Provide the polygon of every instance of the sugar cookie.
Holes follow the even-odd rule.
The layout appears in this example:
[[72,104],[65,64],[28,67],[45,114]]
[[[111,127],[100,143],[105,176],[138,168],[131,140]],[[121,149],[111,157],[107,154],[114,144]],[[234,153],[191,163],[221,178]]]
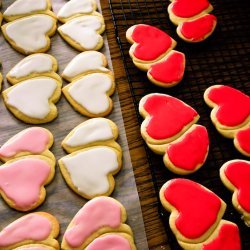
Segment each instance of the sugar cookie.
[[58,28],[59,33],[65,41],[69,43],[71,46],[80,51],[94,50],[98,50],[102,48],[103,44],[103,39],[101,35],[104,32],[105,28],[104,20],[102,16],[88,15],[83,15],[85,16],[80,16],[72,19]]
[[122,150],[118,143],[115,142],[118,136],[118,129],[115,123],[108,119],[104,118],[92,118],[82,123],[73,129],[65,138],[62,142],[62,147],[69,153],[85,148],[93,146],[103,145],[107,146],[112,147],[120,151]]
[[35,212],[37,213],[32,213],[25,215],[11,223],[0,232],[0,250],[10,250],[15,249],[19,247],[28,246],[31,244],[39,244],[47,246],[53,249],[59,249],[59,245],[57,240],[55,239],[59,233],[59,224],[56,218],[50,214],[43,212]]
[[56,248],[53,248],[53,247],[40,244],[30,244],[28,245],[23,246],[13,249],[14,250],[56,250]]
[[49,15],[55,18],[55,14],[51,11],[51,4],[50,0],[17,0],[9,6],[3,14],[4,19],[8,22],[24,17],[35,14],[44,14]]
[[242,218],[245,222],[247,226],[250,226],[250,190],[249,186],[250,176],[250,163],[249,161],[239,160],[232,160],[227,162],[221,167],[220,172],[220,177],[223,183],[229,190],[233,192],[232,202],[235,208],[242,214]]
[[250,157],[250,125],[249,123],[249,127],[246,128],[238,131],[239,132],[236,132],[234,139],[234,144],[237,150],[244,155]]
[[48,15],[42,14],[35,15],[24,17],[13,21],[3,25],[2,27],[2,31],[5,38],[11,45],[15,49],[21,53],[27,55],[34,53],[45,52],[50,48],[50,37],[53,36],[56,30],[56,19]]
[[100,235],[104,237],[106,233],[123,233],[131,237],[133,234],[129,226],[124,224],[127,218],[126,211],[122,204],[116,200],[112,198],[108,197],[98,197],[91,200],[84,205],[78,212],[70,223],[63,237],[61,248],[71,250],[86,249],[87,245],[91,246],[95,240],[96,239],[101,239]]

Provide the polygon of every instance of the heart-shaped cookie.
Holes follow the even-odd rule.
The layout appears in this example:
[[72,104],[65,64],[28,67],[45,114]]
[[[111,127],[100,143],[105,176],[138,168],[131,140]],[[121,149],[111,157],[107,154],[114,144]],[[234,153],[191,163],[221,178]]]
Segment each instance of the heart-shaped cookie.
[[104,32],[105,28],[104,20],[102,16],[90,15],[86,15],[84,16],[76,17],[59,27],[58,30],[59,33],[65,41],[67,41],[71,46],[80,51],[95,50],[99,50],[103,45],[103,39],[101,35]]
[[21,18],[14,21],[6,24],[2,26],[2,30],[3,34],[6,39],[12,46],[15,49],[21,53],[28,55],[29,54],[41,52],[46,52],[50,47],[50,38],[55,33],[56,29],[56,19],[48,15],[40,14],[30,16]]
[[75,57],[73,58],[71,62],[67,65],[62,74],[62,77],[66,80],[70,82],[75,80],[80,77],[87,74],[100,72],[105,73],[110,73],[110,70],[106,68],[108,63],[106,58],[102,53],[95,51],[87,51],[79,54]]
[[60,169],[64,178],[71,189],[80,195],[85,198],[90,199],[97,196],[104,195],[109,196],[113,191],[115,184],[113,176],[120,171],[122,164],[122,159],[121,152],[113,148],[105,146],[95,146],[80,150],[79,150],[71,154],[60,159],[59,162]]
[[54,78],[58,80],[58,81],[62,81],[59,75],[55,73],[57,71],[58,67],[57,60],[52,56],[48,54],[38,53],[39,54],[34,54],[27,57],[26,57],[17,64],[10,70],[6,76],[8,82],[14,85],[15,84],[22,81],[39,76],[45,76]]
[[30,155],[42,155],[46,156],[55,161],[55,157],[49,150],[53,143],[53,136],[50,131],[44,128],[40,127],[31,127],[20,132],[14,136],[5,143],[0,147],[0,160],[4,162],[21,156]]
[[39,206],[44,200],[46,195],[46,191],[44,186],[50,183],[54,176],[55,168],[55,162],[47,157],[43,156],[26,156],[17,159],[11,160],[6,163],[0,167],[0,192],[2,196],[8,205],[20,211],[28,211],[33,209]]
[[237,225],[231,222],[223,220],[222,219],[218,226],[205,242],[197,244],[184,243],[184,242],[179,241],[179,243],[183,249],[202,250],[241,250],[241,244],[239,232]]
[[208,154],[209,146],[209,139],[208,135],[207,130],[204,126],[198,125],[193,125],[189,130],[176,140],[167,145],[166,151],[163,159],[166,166],[173,172],[179,174],[188,174],[192,173],[196,171],[203,165],[206,160]]
[[17,0],[9,6],[3,14],[4,19],[8,22],[30,15],[37,14],[46,14],[55,17],[55,15],[51,10],[51,4],[50,0],[35,0],[37,1],[29,0]]
[[178,84],[182,79],[184,74],[185,66],[185,56],[183,53],[176,51],[172,50],[174,51],[169,52],[163,59],[156,63],[152,64],[147,73],[147,75],[150,81],[162,87],[172,87]]
[[113,105],[112,101],[109,96],[113,94],[115,89],[114,78],[112,74],[96,73],[92,73],[94,74],[89,74],[78,79],[69,84],[63,88],[63,92],[66,98],[73,107],[80,113],[89,117],[100,117],[108,115],[112,111]]
[[38,212],[34,213],[31,213],[20,218],[16,220],[3,229],[0,233],[0,250],[10,250],[15,249],[22,246],[33,244],[39,244],[51,247],[46,249],[59,249],[59,245],[56,239],[59,233],[59,224],[56,218],[50,214],[43,212]]
[[207,239],[215,229],[220,221],[225,211],[226,205],[218,196],[203,186],[190,180],[184,179],[172,179],[164,184],[160,191],[160,200],[165,209],[171,213],[169,220],[170,226],[177,239],[177,240],[188,243],[200,243]]
[[139,107],[140,114],[145,118],[141,126],[141,133],[144,139],[149,146],[166,144],[178,138],[194,124],[199,118],[198,113],[191,107],[185,103],[178,99],[168,95],[155,93],[154,94],[150,94],[143,97],[140,102]]
[[84,205],[78,212],[72,220],[69,225],[63,237],[62,245],[62,249],[66,249],[70,250],[77,249],[83,249],[96,238],[106,233],[112,232],[125,233],[132,236],[132,231],[128,225],[124,224],[127,218],[126,211],[122,204],[116,200],[112,198],[108,197],[98,197],[91,200]]
[[104,118],[92,118],[82,123],[73,129],[65,138],[62,143],[62,147],[69,153],[71,153],[81,149],[93,146],[103,145],[107,146],[112,147],[120,151],[122,150],[118,143],[115,142],[118,136],[118,129],[115,123],[108,119]]
[[243,129],[236,132],[234,139],[234,144],[236,148],[240,152],[244,155],[250,157],[250,126],[245,129]]
[[59,100],[61,93],[61,87],[62,83],[53,78],[45,77],[36,77],[19,83],[3,91],[2,95],[6,106],[17,118],[27,123],[35,124],[39,124],[44,123],[51,121],[57,117],[57,109],[54,103],[55,103]]
[[243,215],[242,219],[243,218],[245,222],[249,227],[250,223],[250,189],[249,185],[250,177],[250,161],[238,160],[227,161],[221,168],[220,171],[220,176],[222,181],[227,188],[233,192],[233,195],[232,200],[234,207]]
[[95,12],[97,8],[97,5],[95,1],[91,0],[80,1],[78,0],[71,0],[67,2],[66,2],[64,6],[60,9],[57,15],[58,20],[64,23],[76,17],[84,15],[100,15],[99,13]]

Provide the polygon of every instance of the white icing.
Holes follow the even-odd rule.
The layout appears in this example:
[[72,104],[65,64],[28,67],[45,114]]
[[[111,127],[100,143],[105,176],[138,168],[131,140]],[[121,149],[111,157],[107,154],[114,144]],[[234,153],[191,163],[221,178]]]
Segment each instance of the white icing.
[[86,151],[81,152],[74,155],[70,155],[62,158],[62,162],[68,171],[72,181],[75,187],[80,191],[90,196],[99,195],[106,193],[109,189],[109,182],[107,176],[109,173],[114,171],[119,168],[117,159],[117,155],[115,151],[108,147],[100,147],[92,148]]
[[8,24],[6,28],[6,32],[10,39],[11,39],[15,42],[17,46],[28,52],[34,52],[47,46],[47,40],[45,34],[49,32],[52,28],[54,24],[54,19],[48,15],[44,15],[40,14],[41,15],[35,15],[23,18],[24,19],[19,19],[9,23]]
[[112,139],[114,139],[113,133],[109,123],[107,120],[100,118],[94,118],[85,122],[80,126],[74,130],[73,134],[70,136],[66,142],[66,145],[73,147],[81,146],[90,143]]
[[58,28],[63,34],[68,36],[74,41],[79,44],[84,48],[89,50],[94,49],[101,40],[102,38],[96,31],[100,29],[103,23],[102,19],[100,17],[94,16],[80,16],[82,17],[75,18],[72,20],[66,23]]
[[107,111],[109,107],[109,100],[106,92],[110,90],[112,86],[112,80],[108,75],[100,73],[96,73],[87,75],[74,82],[72,86],[67,90],[72,98],[89,112],[93,114],[98,114]]
[[24,81],[13,87],[7,94],[7,104],[13,106],[27,116],[34,118],[41,119],[45,118],[49,114],[50,110],[50,106],[48,100],[53,94],[57,87],[57,84],[55,80],[51,78],[41,78],[37,79],[32,79]]
[[76,14],[87,14],[92,12],[95,10],[94,7],[92,0],[72,0],[68,2],[59,10],[59,11],[57,16],[60,18],[68,18]]
[[35,54],[25,58],[16,65],[9,73],[10,76],[15,78],[19,78],[31,75],[33,73],[40,73],[51,72],[53,68],[53,62],[50,56],[45,54]]
[[47,0],[16,0],[13,4],[8,7],[4,13],[5,16],[10,16],[28,14],[37,11],[42,11],[47,9]]
[[72,78],[89,71],[99,71],[106,72],[110,71],[108,69],[104,67],[103,61],[103,57],[104,55],[99,52],[95,51],[86,51],[88,52],[83,52],[78,55],[72,59],[72,61],[68,64],[63,72],[63,74],[67,77]]

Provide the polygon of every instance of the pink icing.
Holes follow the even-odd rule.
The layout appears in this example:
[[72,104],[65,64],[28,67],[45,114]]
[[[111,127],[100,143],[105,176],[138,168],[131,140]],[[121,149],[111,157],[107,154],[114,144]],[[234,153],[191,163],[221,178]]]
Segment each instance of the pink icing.
[[96,239],[91,243],[90,243],[86,249],[87,250],[127,250],[131,250],[130,244],[128,240],[125,238],[119,235],[115,234],[110,234]]
[[0,188],[4,193],[18,208],[27,209],[31,207],[35,203],[39,200],[40,190],[41,186],[44,184],[50,173],[51,168],[46,161],[40,159],[34,158],[24,158],[8,164],[2,165],[0,169]]
[[28,240],[41,241],[47,239],[50,234],[51,230],[52,230],[51,223],[47,218],[37,214],[33,213],[34,214],[29,214],[20,218],[9,225],[3,229],[0,233],[0,247],[7,247],[17,243],[22,242]]
[[48,133],[45,129],[38,127],[33,127],[31,128],[25,129],[25,130],[17,134],[11,141],[4,144],[0,149],[0,156],[5,157],[12,157],[21,152],[28,152],[36,154],[41,153],[46,150],[48,144],[50,140],[49,134]]
[[121,208],[118,202],[110,198],[104,197],[99,197],[92,200],[85,204],[81,210],[75,216],[72,221],[72,227],[66,230],[64,237],[68,245],[75,248],[80,247],[89,236],[96,231],[103,227],[107,227],[116,228],[120,226],[121,222]]

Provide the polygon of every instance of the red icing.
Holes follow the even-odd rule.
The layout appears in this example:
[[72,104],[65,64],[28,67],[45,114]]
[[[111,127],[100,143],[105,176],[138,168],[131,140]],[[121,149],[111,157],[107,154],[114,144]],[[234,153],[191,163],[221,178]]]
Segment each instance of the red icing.
[[241,244],[238,227],[234,224],[223,224],[220,229],[219,232],[218,236],[215,239],[208,243],[203,245],[203,246],[201,250],[241,250]]
[[134,50],[134,56],[137,58],[141,60],[147,61],[151,61],[156,59],[165,53],[169,50],[172,44],[172,39],[169,35],[157,28],[149,25],[144,25],[140,24],[135,27],[132,34],[132,38],[134,42],[138,43]]
[[208,8],[210,4],[209,1],[205,0],[174,0],[172,4],[171,11],[172,9],[173,14],[179,17],[183,18],[187,18],[200,14],[200,13]]
[[228,86],[223,86],[223,85],[219,87],[215,86],[210,89],[209,90],[208,94],[208,98],[214,103],[219,106],[219,107],[216,113],[216,117],[220,124],[225,125],[223,126],[233,127],[241,125],[250,115],[250,100],[249,96],[246,95],[238,90]]
[[185,132],[183,139],[175,143],[175,142],[171,143],[167,148],[166,152],[171,162],[178,168],[191,171],[196,169],[195,168],[199,165],[204,163],[208,150],[209,144],[209,140],[207,131],[205,127],[198,125],[194,125],[195,129],[190,132]]
[[198,18],[191,21],[187,21],[182,23],[178,28],[180,31],[183,37],[194,42],[196,42],[204,40],[213,30],[216,24],[217,20],[215,16],[210,14],[208,14]]
[[242,150],[248,154],[250,154],[250,126],[249,128],[242,130],[238,132],[237,132],[236,136],[236,140],[237,140],[239,145]]
[[194,109],[178,99],[168,95],[153,94],[148,97],[147,98],[143,106],[145,110],[151,117],[147,125],[146,130],[149,136],[154,139],[158,140],[165,139],[169,138],[181,132],[184,127],[193,121],[198,114]]
[[195,239],[200,237],[206,233],[212,225],[216,222],[218,214],[221,208],[221,201],[218,196],[204,188],[202,185],[186,179],[174,179],[169,181],[164,192],[164,197],[179,213],[175,221],[175,225],[179,232],[184,236],[189,239]]
[[250,184],[249,186],[250,180],[250,162],[243,161],[237,160],[239,161],[234,161],[228,164],[225,169],[224,171],[225,175],[230,182],[238,189],[237,196],[237,198],[238,202],[243,209],[249,213],[250,213]]
[[182,78],[184,73],[185,67],[185,55],[182,53],[175,51],[173,51],[165,60],[158,63],[153,64],[148,72],[154,79],[158,81],[167,85],[168,84],[173,84],[173,83],[181,81]]

